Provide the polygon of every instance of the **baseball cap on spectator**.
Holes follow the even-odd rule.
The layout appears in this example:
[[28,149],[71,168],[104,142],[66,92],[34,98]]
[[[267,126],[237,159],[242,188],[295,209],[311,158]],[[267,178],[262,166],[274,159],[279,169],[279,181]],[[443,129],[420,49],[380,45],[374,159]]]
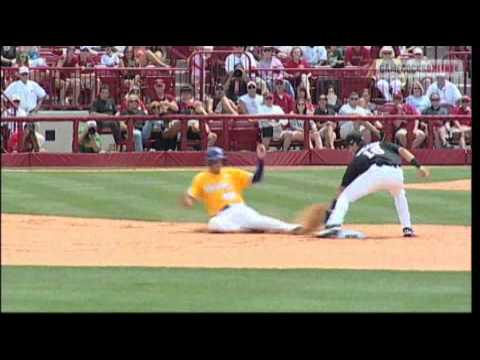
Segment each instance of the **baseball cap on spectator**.
[[29,74],[29,68],[25,66],[21,66],[19,69],[19,73],[20,75],[25,74]]
[[91,121],[87,121],[87,128],[96,128],[97,126],[97,124],[95,120],[89,120]]
[[421,48],[417,47],[415,49],[414,47],[413,54],[416,55],[418,54],[423,55],[423,52]]
[[256,87],[256,83],[254,81],[250,80],[247,84],[247,88],[251,86],[252,85]]
[[394,50],[392,46],[383,46],[380,51],[379,54],[380,58],[383,54],[384,53],[389,53],[394,54]]
[[186,92],[190,92],[193,93],[193,89],[191,85],[184,85],[186,86],[182,86],[180,90],[180,93]]

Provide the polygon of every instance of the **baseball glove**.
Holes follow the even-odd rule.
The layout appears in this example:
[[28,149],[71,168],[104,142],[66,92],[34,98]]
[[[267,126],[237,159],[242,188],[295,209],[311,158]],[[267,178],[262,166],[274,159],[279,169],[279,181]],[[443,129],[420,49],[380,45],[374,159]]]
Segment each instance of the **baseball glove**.
[[304,209],[297,219],[297,223],[302,224],[303,228],[302,234],[307,234],[312,232],[316,230],[325,223],[327,217],[327,213],[329,210],[329,204],[322,204],[314,204]]

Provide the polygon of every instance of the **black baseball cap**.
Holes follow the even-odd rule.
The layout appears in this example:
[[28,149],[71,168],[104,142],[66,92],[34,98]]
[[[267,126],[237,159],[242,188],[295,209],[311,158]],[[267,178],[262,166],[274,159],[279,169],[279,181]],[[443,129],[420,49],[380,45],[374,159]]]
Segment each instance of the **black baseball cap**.
[[193,87],[190,85],[184,85],[186,86],[182,86],[180,90],[180,93],[187,92],[193,93]]
[[360,147],[363,143],[362,137],[360,133],[356,132],[353,132],[347,136],[345,140],[347,144],[347,146],[352,146],[350,145],[356,144]]

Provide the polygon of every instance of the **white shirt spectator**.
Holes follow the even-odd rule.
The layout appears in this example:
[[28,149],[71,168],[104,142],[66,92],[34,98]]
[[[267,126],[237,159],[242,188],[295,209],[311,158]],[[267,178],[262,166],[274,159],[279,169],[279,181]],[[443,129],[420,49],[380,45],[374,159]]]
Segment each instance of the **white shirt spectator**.
[[[2,114],[2,118],[9,117],[25,117],[29,115],[23,110],[24,109],[19,108],[15,111],[13,107],[6,109]],[[17,130],[19,126],[23,126],[23,123],[19,123],[7,122],[6,121],[7,125],[8,130],[9,128],[10,134],[12,134],[17,131]]]
[[225,61],[225,68],[227,72],[228,73],[233,72],[235,68],[238,64],[241,64],[244,70],[249,71],[247,70],[251,67],[253,69],[257,67],[257,63],[255,59],[251,53],[247,52],[240,54],[232,54],[228,55]]
[[430,101],[428,97],[424,95],[417,97],[411,95],[406,98],[406,104],[407,104],[414,107],[418,112],[423,113],[423,111],[430,107],[431,105]]
[[[367,116],[368,114],[367,110],[357,105],[356,107],[352,107],[349,103],[345,103],[339,110],[339,115],[354,115]],[[353,127],[353,121],[340,121],[339,124],[342,127],[344,124],[348,127]]]
[[112,53],[109,57],[109,55],[105,53],[101,58],[101,64],[108,67],[114,67],[119,65],[120,61],[118,56],[116,53]]
[[[277,115],[283,115],[284,113],[283,109],[279,106],[277,105],[273,105],[270,107],[264,104],[260,106],[258,114],[264,115],[268,114]],[[274,127],[274,128],[279,126],[279,124],[277,120],[272,120],[262,119],[264,120],[259,120],[259,125],[261,128],[270,126]],[[274,136],[275,139],[279,136]],[[280,130],[281,132],[281,127]]]
[[457,102],[462,96],[459,90],[456,85],[445,79],[445,84],[441,90],[438,86],[438,82],[436,81],[431,84],[427,90],[426,95],[429,99],[432,93],[438,93],[440,96],[440,102],[443,106],[443,104],[447,104],[455,107]]
[[255,97],[251,97],[247,93],[239,98],[239,101],[243,102],[248,112],[248,114],[258,114],[263,103],[263,97],[260,95],[256,94]]
[[26,84],[19,80],[11,83],[6,89],[4,93],[11,99],[16,94],[20,99],[20,103],[19,108],[25,111],[27,114],[34,109],[37,105],[38,99],[42,99],[47,95],[44,89],[36,82],[31,80],[27,80]]
[[301,48],[303,52],[303,58],[312,66],[317,66],[322,64],[320,63],[327,60],[327,52],[325,47],[323,46],[313,46],[315,47],[307,46],[302,46]]

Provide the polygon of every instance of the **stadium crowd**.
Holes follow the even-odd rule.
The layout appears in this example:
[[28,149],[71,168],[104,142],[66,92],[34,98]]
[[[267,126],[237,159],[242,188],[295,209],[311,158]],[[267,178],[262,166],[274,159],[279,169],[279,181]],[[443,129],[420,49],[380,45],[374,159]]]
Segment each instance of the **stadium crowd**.
[[[386,136],[381,121],[369,121],[367,116],[380,114],[403,115],[424,115],[471,114],[470,97],[463,94],[455,83],[448,80],[449,74],[432,68],[421,46],[271,46],[193,47],[198,52],[191,57],[188,79],[178,86],[178,97],[174,81],[164,76],[155,76],[148,82],[140,69],[174,69],[179,55],[175,48],[163,46],[76,46],[45,48],[34,46],[1,46],[2,75],[2,117],[32,115],[42,109],[46,100],[75,109],[83,103],[89,104],[89,113],[96,116],[111,115],[158,115],[158,120],[136,121],[134,127],[135,151],[158,150],[177,150],[181,131],[180,120],[161,120],[163,114],[228,114],[233,118],[239,114],[286,115],[282,120],[256,120],[261,141],[268,147],[286,151],[293,146],[302,146],[304,139],[304,120],[288,119],[288,114],[321,115],[356,115],[365,117],[365,121],[310,121],[309,145],[314,149],[335,148],[354,130],[361,132],[366,142]],[[80,152],[101,152],[101,133],[111,133],[115,143],[115,151],[121,151],[128,135],[125,122],[98,119],[87,122],[86,128],[79,136]],[[471,124],[467,121],[436,121],[433,125],[435,148],[467,147],[471,138]],[[18,131],[2,121],[2,152],[15,152],[22,141],[22,151],[40,151],[44,140],[32,124],[24,125],[23,140],[19,138]],[[355,88],[342,88],[341,79],[315,75],[315,68],[356,68],[365,70],[365,82]],[[428,130],[427,123],[416,119],[413,128],[413,148],[425,146]],[[118,69],[122,92],[114,85],[97,76],[95,69]],[[407,146],[406,120],[396,120],[391,141]],[[200,140],[202,133],[198,120],[189,120],[188,125],[187,140]],[[211,120],[205,125],[208,145],[216,144],[215,120]],[[14,78],[7,76],[4,70],[15,68]],[[203,86],[206,91],[201,90],[202,83],[199,79],[207,73]],[[461,51],[468,51],[467,47],[455,47]],[[211,50],[223,50],[218,55]]]

